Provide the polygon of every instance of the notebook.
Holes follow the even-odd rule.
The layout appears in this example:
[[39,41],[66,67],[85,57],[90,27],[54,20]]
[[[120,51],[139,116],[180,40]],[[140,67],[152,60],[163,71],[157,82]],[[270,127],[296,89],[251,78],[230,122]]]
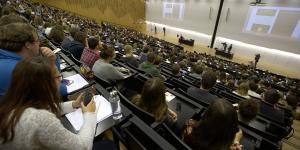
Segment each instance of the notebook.
[[80,74],[75,74],[75,75],[64,78],[64,79],[73,81],[72,84],[67,85],[67,93],[71,93],[75,91],[80,89],[89,84]]
[[[97,123],[98,123],[111,116],[113,115],[112,110],[110,102],[106,100],[103,96],[99,95],[95,95],[94,98],[95,103],[96,105],[97,119]],[[80,130],[83,124],[83,116],[82,109],[80,108],[75,111],[67,114],[66,115],[66,116],[69,121],[75,130],[78,131]]]

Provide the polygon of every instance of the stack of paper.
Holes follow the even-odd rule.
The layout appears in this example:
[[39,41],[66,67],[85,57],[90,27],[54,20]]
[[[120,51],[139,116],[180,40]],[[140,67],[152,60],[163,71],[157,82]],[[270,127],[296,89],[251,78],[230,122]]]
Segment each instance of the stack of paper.
[[89,84],[88,83],[80,74],[75,74],[75,75],[64,78],[64,79],[73,81],[73,83],[68,85],[67,86],[67,93],[70,93],[80,89],[85,86]]
[[[107,101],[104,97],[99,95],[95,95],[94,98],[95,103],[96,105],[97,119],[97,123],[98,123],[107,118],[111,116],[112,115],[112,111],[110,102]],[[81,108],[80,108],[75,111],[68,114],[66,114],[66,116],[69,121],[72,125],[76,131],[79,131],[83,124],[83,114]]]

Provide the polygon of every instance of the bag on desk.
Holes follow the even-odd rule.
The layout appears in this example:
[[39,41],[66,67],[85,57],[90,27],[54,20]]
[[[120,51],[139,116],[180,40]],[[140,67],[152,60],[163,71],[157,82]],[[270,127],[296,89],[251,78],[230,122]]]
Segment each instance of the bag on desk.
[[93,79],[94,75],[93,71],[92,71],[88,65],[82,64],[80,67],[80,74],[82,74],[85,78],[89,80],[92,79]]

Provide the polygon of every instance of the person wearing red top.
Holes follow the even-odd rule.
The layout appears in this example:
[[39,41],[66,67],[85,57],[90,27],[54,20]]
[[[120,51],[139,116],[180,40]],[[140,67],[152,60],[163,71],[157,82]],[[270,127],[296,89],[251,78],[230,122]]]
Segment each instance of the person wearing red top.
[[99,39],[95,38],[89,38],[88,40],[88,44],[89,48],[85,47],[83,52],[81,56],[81,57],[80,61],[84,64],[88,65],[91,69],[92,68],[94,64],[100,57],[100,48]]

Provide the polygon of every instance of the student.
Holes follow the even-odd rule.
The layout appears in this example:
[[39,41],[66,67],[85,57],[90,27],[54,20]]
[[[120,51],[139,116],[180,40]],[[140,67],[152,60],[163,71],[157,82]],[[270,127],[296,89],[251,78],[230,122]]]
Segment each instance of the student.
[[[25,58],[31,57],[35,57],[40,55],[51,60],[56,63],[57,66],[59,66],[59,61],[56,56],[52,51],[52,50],[46,47],[39,47],[40,42],[36,31],[31,25],[24,23],[11,23],[6,25],[0,26],[0,84],[0,96],[3,96],[10,84],[12,72],[18,62]],[[66,85],[61,84],[60,89],[60,94],[64,97],[67,93]]]
[[[81,101],[82,94],[74,101],[72,101],[61,103],[59,96],[58,89],[60,83],[61,77],[53,63],[47,58],[36,57],[34,58],[28,58],[24,59],[17,64],[12,74],[12,82],[0,105],[0,113],[1,117],[0,124],[0,149],[54,149],[91,149],[93,141],[96,125],[95,103],[93,100],[85,107]],[[57,117],[70,112],[79,107],[82,107],[84,124],[78,134],[74,134],[65,128]]]
[[[198,123],[188,124],[188,127],[184,131],[183,140],[194,150],[219,150],[238,149],[242,149],[239,143],[242,136],[242,132],[238,126],[238,118],[237,113],[233,107],[232,104],[225,100],[221,99],[211,103]],[[192,123],[191,119],[188,123]]]
[[248,124],[254,119],[255,119],[256,116],[259,110],[259,106],[258,102],[252,99],[245,99],[247,100],[243,100],[238,103],[238,117],[239,121],[243,122],[247,124]]
[[177,117],[176,113],[169,109],[168,108],[165,97],[165,86],[163,82],[160,78],[154,78],[147,80],[144,84],[144,86],[141,95],[136,95],[132,100],[134,104],[135,104],[144,110],[154,115],[155,118],[157,122],[162,122],[166,121],[168,124],[172,123],[176,121]]
[[125,56],[121,58],[123,61],[131,65],[136,68],[138,68],[139,62],[138,64],[138,60],[133,56],[132,48],[133,49],[131,45],[125,45],[124,48]]
[[120,80],[125,78],[125,74],[124,74],[119,71],[118,71],[117,67],[115,67],[111,64],[109,63],[116,57],[114,48],[108,47],[102,50],[100,54],[100,59],[96,61],[92,69],[96,77],[104,79],[109,81]]
[[156,55],[153,53],[149,53],[147,56],[147,61],[146,61],[139,65],[139,69],[143,70],[144,71],[148,74],[152,76],[153,77],[161,77],[161,76],[160,72],[154,64],[154,63],[156,59],[157,55]]
[[248,95],[249,87],[247,82],[244,82],[240,83],[237,89],[237,91],[233,91],[233,93],[247,99],[250,99],[250,96]]
[[192,96],[198,100],[203,102],[207,104],[208,104],[217,99],[219,98],[217,96],[210,93],[209,92],[213,87],[215,85],[216,81],[217,78],[215,73],[211,71],[207,71],[202,75],[201,86],[200,88],[197,88],[193,86],[189,88],[188,87],[187,93]]
[[94,64],[100,57],[100,48],[99,39],[95,38],[89,38],[88,41],[88,45],[89,47],[84,48],[83,53],[82,53],[80,61],[84,64],[88,65],[91,69],[92,68]]
[[68,51],[78,60],[80,60],[82,53],[84,49],[84,47],[87,47],[87,34],[81,31],[75,33],[74,40],[70,42],[67,48]]

